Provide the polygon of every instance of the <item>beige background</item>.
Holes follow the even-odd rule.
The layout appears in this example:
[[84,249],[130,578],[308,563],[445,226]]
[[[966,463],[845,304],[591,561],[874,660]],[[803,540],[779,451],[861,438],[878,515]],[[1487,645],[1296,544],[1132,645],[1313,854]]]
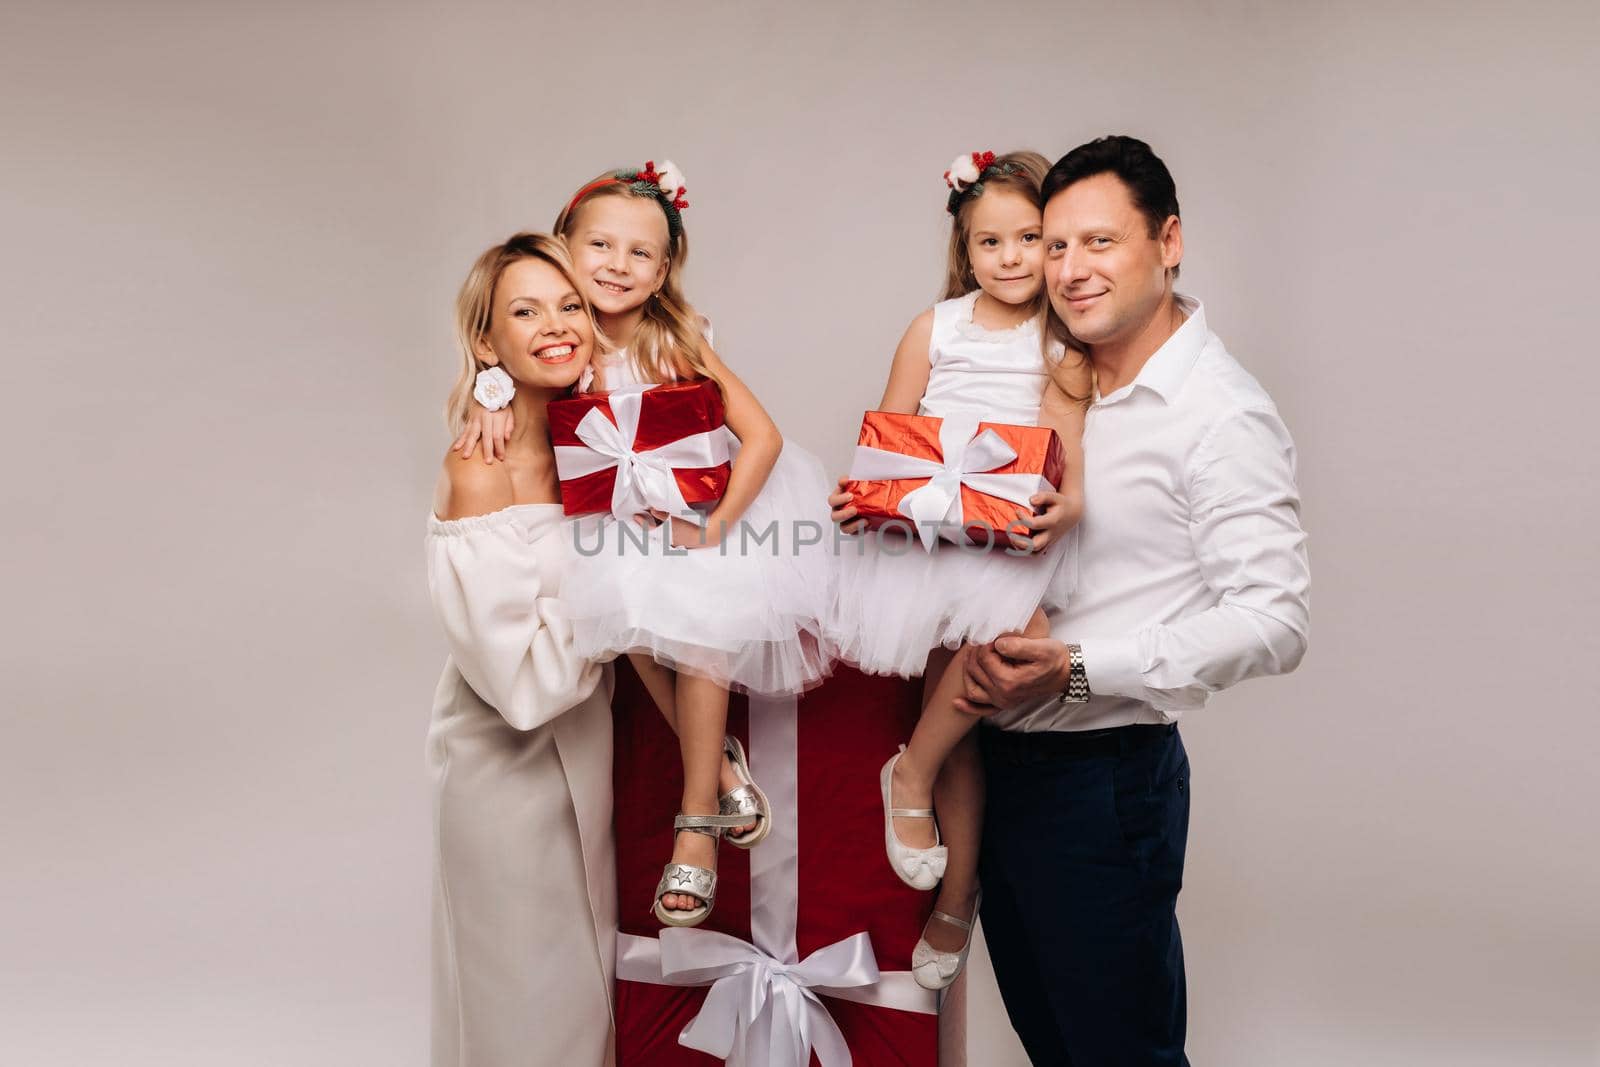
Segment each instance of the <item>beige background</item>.
[[[442,651],[422,581],[421,525],[443,440],[438,411],[452,374],[448,303],[473,254],[518,227],[547,225],[562,197],[601,168],[670,155],[690,176],[691,296],[717,320],[719,345],[791,435],[842,465],[860,409],[876,400],[898,332],[936,293],[944,228],[939,174],[958,150],[1034,146],[1052,156],[1105,131],[1144,135],[1176,172],[1187,228],[1186,289],[1206,299],[1211,323],[1272,392],[1297,438],[1316,577],[1313,649],[1296,676],[1246,684],[1184,723],[1197,777],[1184,920],[1195,1063],[1217,1065],[1600,1063],[1600,873],[1596,845],[1596,401],[1600,380],[1590,326],[1599,160],[1593,112],[1600,19],[1592,3],[1280,5],[1214,0],[1187,4],[621,5],[266,4],[18,5],[0,11],[0,144],[6,479],[0,785],[0,1061],[9,1064],[381,1065],[424,1063],[428,817],[420,744]],[[972,1029],[976,1064],[1022,1063],[981,966]]]

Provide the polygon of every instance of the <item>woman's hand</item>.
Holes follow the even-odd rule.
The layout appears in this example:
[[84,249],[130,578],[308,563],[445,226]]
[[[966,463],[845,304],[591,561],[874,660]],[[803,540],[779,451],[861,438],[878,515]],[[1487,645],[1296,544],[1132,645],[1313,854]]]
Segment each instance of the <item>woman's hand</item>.
[[464,458],[470,456],[481,440],[484,460],[491,464],[497,459],[504,459],[506,443],[510,438],[515,427],[514,417],[510,407],[491,412],[475,402],[469,407],[464,429],[452,445],[450,451],[459,451]]
[[[1031,513],[1019,508],[1019,518],[1006,529],[1012,545],[1017,549],[1039,554],[1074,527],[1081,517],[1081,508],[1075,506],[1069,495],[1056,491],[1036,493],[1028,500],[1035,510]],[[1018,532],[1018,526],[1026,528],[1027,533]]]
[[858,533],[866,528],[866,520],[859,518],[853,503],[853,495],[843,490],[849,478],[842,477],[838,480],[839,492],[829,496],[828,500],[831,510],[831,519],[838,525],[843,533],[850,534]]

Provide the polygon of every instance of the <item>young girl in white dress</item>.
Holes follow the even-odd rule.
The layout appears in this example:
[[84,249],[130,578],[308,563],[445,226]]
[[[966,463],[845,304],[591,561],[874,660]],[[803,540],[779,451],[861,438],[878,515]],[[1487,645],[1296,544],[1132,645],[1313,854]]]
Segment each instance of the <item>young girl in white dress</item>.
[[[880,411],[1052,427],[1060,436],[1068,462],[1059,490],[1035,494],[1008,531],[1016,553],[936,542],[933,550],[871,532],[841,549],[839,593],[831,622],[842,658],[870,672],[924,677],[924,711],[908,745],[887,761],[881,774],[886,850],[897,875],[916,888],[941,889],[933,913],[912,958],[915,978],[930,989],[950,985],[966,961],[978,895],[977,867],[983,805],[982,773],[972,729],[977,719],[958,710],[966,649],[1012,631],[1040,637],[1049,633],[1042,608],[1047,596],[1063,596],[1074,580],[1070,533],[1081,515],[1083,401],[1091,392],[1087,360],[1042,335],[1045,304],[1040,186],[1049,163],[1035,152],[961,156],[946,175],[952,221],[945,299],[914,319],[896,351]],[[848,533],[863,528],[841,480],[841,491],[830,497],[834,520]]]
[[651,528],[648,535],[609,516],[583,516],[571,525],[578,553],[563,581],[564,604],[579,652],[604,660],[626,653],[679,738],[684,782],[672,857],[657,888],[653,910],[662,923],[696,926],[709,914],[715,897],[715,845],[722,836],[738,847],[751,848],[768,834],[771,816],[765,795],[752,783],[741,745],[725,733],[729,689],[767,696],[799,692],[823,680],[831,659],[823,637],[834,585],[834,558],[825,538],[827,481],[817,460],[784,440],[754,394],[725,365],[709,343],[709,326],[683,297],[680,279],[688,248],[680,214],[687,205],[682,177],[671,164],[605,173],[581,188],[557,217],[553,229],[566,240],[600,328],[619,350],[596,359],[582,389],[591,391],[708,378],[721,389],[733,466],[724,496],[695,520],[659,513],[636,517]]

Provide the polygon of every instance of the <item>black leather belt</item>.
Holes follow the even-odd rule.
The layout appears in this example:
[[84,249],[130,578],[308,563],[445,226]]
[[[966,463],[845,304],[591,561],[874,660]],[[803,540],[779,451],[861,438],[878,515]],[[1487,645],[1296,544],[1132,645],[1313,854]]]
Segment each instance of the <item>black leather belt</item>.
[[1050,731],[1032,732],[1008,731],[987,727],[980,728],[980,742],[986,755],[1009,762],[1022,764],[1121,756],[1164,740],[1177,732],[1176,724],[1160,725],[1134,725],[1087,731]]

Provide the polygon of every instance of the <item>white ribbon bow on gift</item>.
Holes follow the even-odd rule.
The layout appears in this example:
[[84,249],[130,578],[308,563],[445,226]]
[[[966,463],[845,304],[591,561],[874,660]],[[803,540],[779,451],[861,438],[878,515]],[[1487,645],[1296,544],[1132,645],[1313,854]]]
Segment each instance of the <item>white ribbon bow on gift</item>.
[[679,986],[711,986],[698,1014],[680,1034],[679,1043],[723,1058],[736,1067],[805,1067],[813,1050],[824,1067],[849,1067],[853,1061],[843,1034],[818,995],[899,1011],[934,1015],[939,1008],[936,994],[917,985],[912,971],[880,972],[868,932],[858,932],[797,961],[796,939],[799,902],[797,702],[793,694],[782,698],[750,697],[750,759],[753,772],[765,785],[775,815],[768,841],[751,855],[751,942],[706,929],[668,928],[655,938],[618,932],[616,951],[617,980]]
[[664,930],[659,938],[661,978],[669,984],[695,985],[712,984],[700,1012],[681,1033],[679,1043],[736,1064],[805,1067],[814,1051],[823,1067],[850,1067],[852,1059],[844,1036],[814,990],[826,991],[875,985],[881,979],[869,937],[864,931],[818,950],[799,963],[784,964],[746,941],[714,931],[676,928]]
[[728,432],[721,428],[694,434],[646,451],[634,450],[643,395],[655,385],[635,385],[611,391],[607,396],[615,424],[598,408],[591,409],[579,422],[575,434],[584,446],[562,445],[554,447],[559,478],[568,480],[615,468],[617,472],[611,500],[611,513],[621,522],[652,509],[702,524],[705,517],[689,505],[677,483],[674,468],[710,468],[729,462]]
[[992,429],[977,433],[978,417],[961,414],[944,418],[939,431],[942,462],[866,446],[858,446],[849,475],[850,480],[865,481],[929,478],[929,483],[905,494],[897,509],[910,520],[925,548],[931,551],[938,536],[957,541],[964,526],[960,491],[964,485],[984,494],[1028,507],[1031,495],[1054,488],[1041,474],[1000,474],[988,473],[1017,459],[1017,453]]

